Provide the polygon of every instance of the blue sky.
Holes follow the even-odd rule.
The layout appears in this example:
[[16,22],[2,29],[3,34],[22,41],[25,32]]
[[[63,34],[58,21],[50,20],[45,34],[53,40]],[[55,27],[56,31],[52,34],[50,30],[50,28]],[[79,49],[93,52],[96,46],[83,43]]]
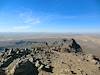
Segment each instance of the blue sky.
[[100,30],[100,0],[0,0],[0,32],[63,32],[61,33],[70,32],[81,33],[88,32],[93,33],[98,32],[99,34]]

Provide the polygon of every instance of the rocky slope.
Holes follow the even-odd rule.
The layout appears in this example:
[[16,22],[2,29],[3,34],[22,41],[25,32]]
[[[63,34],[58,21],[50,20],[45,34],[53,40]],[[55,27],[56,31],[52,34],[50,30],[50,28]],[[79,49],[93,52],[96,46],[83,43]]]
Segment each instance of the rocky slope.
[[91,54],[85,54],[80,45],[73,39],[61,39],[60,42],[55,40],[51,43],[45,41],[40,43],[40,41],[38,45],[33,45],[32,48],[23,48],[25,49],[19,48],[13,48],[11,49],[5,48],[4,52],[1,52],[0,55],[0,75],[100,75],[100,59],[95,56]]

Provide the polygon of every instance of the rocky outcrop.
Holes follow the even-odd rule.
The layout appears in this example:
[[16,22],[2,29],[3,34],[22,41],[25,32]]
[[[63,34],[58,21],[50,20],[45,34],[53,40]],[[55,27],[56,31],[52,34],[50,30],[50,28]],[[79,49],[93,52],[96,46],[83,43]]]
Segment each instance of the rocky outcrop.
[[95,56],[91,54],[87,54],[83,53],[81,46],[73,39],[67,40],[68,39],[63,39],[59,41],[54,41],[50,46],[50,43],[45,41],[41,44],[37,46],[34,46],[33,44],[32,48],[15,48],[9,49],[11,48],[5,48],[4,52],[0,53],[0,75],[99,75],[100,73],[100,59]]
[[76,39],[68,39],[70,40],[66,39],[61,39],[63,40],[59,42],[55,41],[56,42],[52,43],[57,45],[58,44],[60,45],[51,47],[52,50],[60,52],[70,52],[68,53],[72,52],[77,53],[81,52],[82,54],[82,49],[80,45],[74,40]]
[[71,51],[77,53],[78,52],[82,52],[82,49],[80,45],[73,39],[71,39],[71,43],[69,44],[70,50]]

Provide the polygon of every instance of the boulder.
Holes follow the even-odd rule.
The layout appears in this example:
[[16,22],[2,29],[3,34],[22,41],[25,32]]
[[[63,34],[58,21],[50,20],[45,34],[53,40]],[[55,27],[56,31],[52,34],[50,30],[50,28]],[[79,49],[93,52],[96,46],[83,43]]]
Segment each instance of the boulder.
[[38,71],[34,64],[27,60],[28,61],[23,61],[20,63],[18,65],[15,69],[14,75],[38,75]]
[[0,67],[0,75],[6,75],[4,69],[3,71]]
[[82,48],[81,47],[75,40],[76,39],[71,39],[71,43],[69,44],[70,50],[71,51],[77,53],[78,52],[82,52]]

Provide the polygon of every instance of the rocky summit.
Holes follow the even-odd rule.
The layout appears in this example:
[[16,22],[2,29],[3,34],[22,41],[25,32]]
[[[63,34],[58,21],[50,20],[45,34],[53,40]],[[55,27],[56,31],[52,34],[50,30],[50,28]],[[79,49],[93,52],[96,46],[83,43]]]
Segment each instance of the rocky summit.
[[85,51],[81,48],[80,44],[75,41],[75,39],[64,39],[66,38],[59,40],[61,41],[53,40],[51,43],[50,41],[36,42],[36,44],[38,43],[38,45],[37,45],[34,44],[31,48],[5,48],[0,54],[0,75],[100,75],[100,59],[97,57],[91,54],[87,54],[83,52]]

